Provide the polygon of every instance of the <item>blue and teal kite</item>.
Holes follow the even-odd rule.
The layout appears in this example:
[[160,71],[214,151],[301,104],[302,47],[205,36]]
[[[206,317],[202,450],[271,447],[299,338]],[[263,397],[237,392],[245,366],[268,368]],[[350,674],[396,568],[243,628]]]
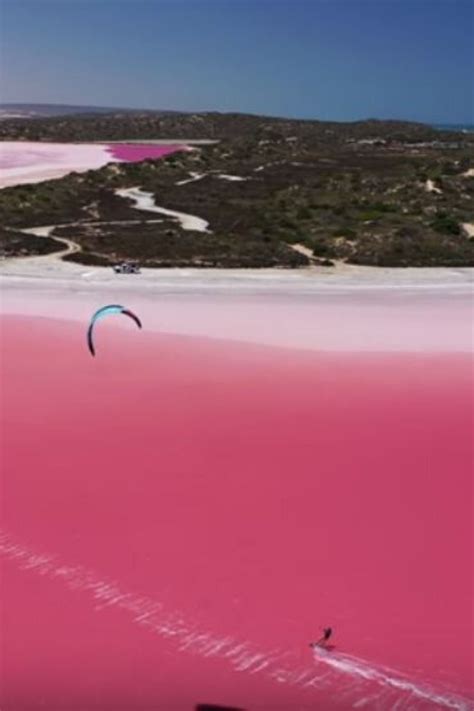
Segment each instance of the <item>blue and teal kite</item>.
[[87,334],[87,341],[90,352],[92,356],[95,356],[95,349],[93,339],[93,332],[95,323],[103,317],[113,314],[123,314],[128,316],[133,319],[139,328],[143,328],[140,319],[132,312],[120,305],[112,304],[113,305],[108,305],[101,308],[95,312],[91,319]]

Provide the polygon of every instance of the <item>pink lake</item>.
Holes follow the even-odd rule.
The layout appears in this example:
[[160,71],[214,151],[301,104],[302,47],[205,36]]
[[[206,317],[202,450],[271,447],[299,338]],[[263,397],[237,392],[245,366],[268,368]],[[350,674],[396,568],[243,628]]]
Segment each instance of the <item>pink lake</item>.
[[98,169],[113,161],[135,162],[147,159],[157,159],[181,150],[189,150],[188,147],[177,143],[164,145],[152,144],[131,144],[65,143],[17,141],[2,141],[0,145],[0,188],[9,187],[21,184],[30,184],[63,177],[72,172],[82,172]]
[[[6,316],[2,320],[2,592],[3,604],[1,708],[5,711],[104,709],[186,711],[204,702],[257,710],[421,709],[472,709],[472,560],[473,368],[469,354],[308,352],[198,337],[158,334],[109,320],[97,329],[97,358],[89,357],[83,326],[74,322]],[[335,628],[335,650],[314,656],[307,645],[328,623]]]
[[145,144],[109,144],[107,148],[113,159],[128,162],[137,162],[149,159],[155,159],[160,158],[178,151],[187,150],[187,147],[178,144],[172,145],[165,145]]

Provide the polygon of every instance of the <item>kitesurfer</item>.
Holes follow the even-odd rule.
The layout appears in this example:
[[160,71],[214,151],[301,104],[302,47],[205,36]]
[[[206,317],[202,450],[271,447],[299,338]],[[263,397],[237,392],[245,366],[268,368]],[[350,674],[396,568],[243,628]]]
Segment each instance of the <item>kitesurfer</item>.
[[323,628],[323,636],[316,642],[309,643],[311,647],[315,647],[317,646],[324,647],[328,644],[327,643],[332,635],[333,631],[331,627],[325,627],[327,628]]

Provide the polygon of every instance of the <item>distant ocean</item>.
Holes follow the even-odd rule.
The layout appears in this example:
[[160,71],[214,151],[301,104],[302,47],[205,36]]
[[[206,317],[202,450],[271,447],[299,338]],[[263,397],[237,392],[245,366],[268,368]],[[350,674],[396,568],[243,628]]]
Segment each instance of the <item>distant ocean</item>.
[[433,124],[433,127],[439,130],[444,131],[455,131],[470,132],[468,133],[474,132],[474,124]]

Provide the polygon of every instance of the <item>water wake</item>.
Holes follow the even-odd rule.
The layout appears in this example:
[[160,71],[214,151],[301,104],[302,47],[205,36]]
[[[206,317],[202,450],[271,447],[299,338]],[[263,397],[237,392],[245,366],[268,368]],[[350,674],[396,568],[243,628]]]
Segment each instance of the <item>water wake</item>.
[[[470,701],[461,697],[447,693],[442,694],[427,685],[422,684],[403,677],[401,673],[387,667],[374,664],[362,659],[346,654],[339,653],[334,654],[321,648],[314,650],[315,660],[319,663],[350,677],[356,681],[360,679],[369,682],[373,682],[380,687],[390,690],[400,691],[413,697],[429,703],[431,708],[439,707],[462,710],[474,708]],[[365,705],[363,699],[356,704],[359,708]],[[399,704],[396,708],[403,708]]]
[[58,581],[73,591],[87,593],[92,600],[96,611],[114,607],[127,613],[132,622],[172,641],[178,650],[207,658],[216,657],[226,660],[237,673],[262,674],[274,681],[312,691],[331,691],[337,704],[347,703],[347,708],[393,709],[397,711],[447,709],[466,711],[474,708],[470,700],[448,692],[441,692],[403,677],[400,673],[345,654],[333,654],[320,649],[314,649],[314,663],[304,667],[299,664],[295,652],[282,649],[261,650],[250,642],[200,629],[185,619],[181,613],[167,611],[160,601],[122,589],[116,582],[105,579],[81,565],[66,565],[55,555],[36,552],[31,548],[15,541],[12,536],[0,530],[0,555],[17,563],[19,568]]

